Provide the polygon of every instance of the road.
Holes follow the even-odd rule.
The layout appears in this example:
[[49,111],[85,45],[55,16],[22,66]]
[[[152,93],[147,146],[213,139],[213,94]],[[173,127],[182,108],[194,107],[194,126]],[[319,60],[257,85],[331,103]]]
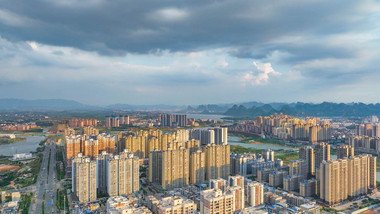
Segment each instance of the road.
[[[30,213],[34,213],[38,214],[42,213],[42,204],[44,201],[44,213],[47,214],[56,213],[56,182],[57,184],[56,177],[56,144],[52,141],[48,141],[45,146],[45,150],[43,153],[43,158],[41,166],[39,175],[37,181],[37,189],[35,201],[30,208]],[[50,155],[50,166],[49,163],[49,153]]]

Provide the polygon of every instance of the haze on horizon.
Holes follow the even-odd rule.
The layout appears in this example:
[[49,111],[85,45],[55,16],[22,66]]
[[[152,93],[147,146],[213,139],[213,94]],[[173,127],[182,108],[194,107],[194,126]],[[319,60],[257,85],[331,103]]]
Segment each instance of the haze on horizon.
[[55,1],[38,0],[0,1],[0,98],[42,99],[55,98],[74,100],[87,104],[104,105],[117,103],[140,104],[168,104],[173,105],[219,103],[231,103],[249,101],[274,102],[355,102],[380,103],[380,21],[380,2],[370,0],[358,1],[345,0],[335,1],[249,1],[235,0],[213,1],[108,1],[59,0]]

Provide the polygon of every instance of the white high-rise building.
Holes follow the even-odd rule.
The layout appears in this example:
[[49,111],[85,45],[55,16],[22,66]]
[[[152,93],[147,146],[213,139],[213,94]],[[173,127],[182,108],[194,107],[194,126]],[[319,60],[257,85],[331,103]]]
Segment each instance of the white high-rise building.
[[249,182],[247,186],[247,199],[249,206],[258,206],[264,203],[264,186],[262,183],[256,182]]

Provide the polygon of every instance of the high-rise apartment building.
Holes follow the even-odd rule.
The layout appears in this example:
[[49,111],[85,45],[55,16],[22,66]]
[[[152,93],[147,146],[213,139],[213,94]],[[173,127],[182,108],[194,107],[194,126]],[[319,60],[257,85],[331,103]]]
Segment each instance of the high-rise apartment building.
[[299,153],[300,160],[301,159],[306,161],[306,173],[308,178],[312,177],[315,173],[315,168],[314,166],[315,162],[314,153],[314,149],[310,146],[307,146],[300,148]]
[[183,146],[188,149],[190,149],[190,152],[194,152],[198,150],[200,147],[200,141],[192,139],[193,140],[189,140],[183,143]]
[[199,140],[201,145],[215,144],[215,135],[214,130],[210,129],[193,129],[190,131],[190,135],[191,139],[194,139]]
[[87,126],[83,128],[84,134],[87,135],[97,135],[99,134],[99,130],[95,128],[90,126]]
[[80,203],[90,202],[96,200],[97,196],[97,185],[96,166],[96,162],[91,160],[89,157],[83,157],[80,155],[73,160],[73,174],[72,179],[73,177],[72,187],[73,191],[78,198]]
[[202,151],[205,153],[206,161],[206,180],[208,180],[218,178],[222,178],[227,179],[227,178],[230,174],[230,146],[228,145],[218,145],[213,144],[202,147]]
[[189,170],[190,166],[190,158],[189,149],[180,148],[180,149],[173,150],[169,148],[168,150],[154,151],[149,154],[149,181],[159,183],[163,189],[167,189],[189,185],[189,180],[190,174]]
[[[129,136],[122,137],[119,141],[119,145],[118,147],[119,151],[124,151],[122,150],[126,149],[129,151],[134,153],[136,157],[143,158],[147,157],[148,154],[146,154],[146,145],[147,137],[145,136],[139,136],[127,135]],[[158,148],[154,147],[152,151]]]
[[98,151],[106,151],[106,152],[111,154],[115,153],[115,148],[116,140],[115,136],[113,136],[109,134],[102,133],[102,134],[97,135],[98,145]]
[[161,116],[160,114],[161,122],[161,126],[166,127],[170,127],[174,126],[183,127],[187,125],[187,115],[176,115],[166,114],[162,114]]
[[107,177],[107,193],[111,196],[128,195],[135,192],[139,191],[139,158],[134,157],[133,153],[129,152],[126,149],[125,151],[108,159],[106,163]]
[[369,188],[376,188],[376,157],[372,157],[371,155],[359,155],[361,156],[356,156],[346,159],[341,159],[330,161],[323,161],[321,165],[319,179],[320,177],[320,198],[329,204],[334,204],[339,203],[348,198],[367,194]]
[[[248,173],[248,161],[254,159],[255,155],[249,154],[250,155],[236,154],[232,153],[230,156],[230,174],[233,175],[241,175],[246,176]],[[253,173],[252,166],[253,165],[252,163],[250,173]]]
[[228,130],[228,128],[226,127],[217,127],[213,129],[214,133],[214,137],[215,137],[214,143],[218,145],[227,144]]
[[245,208],[245,195],[244,180],[244,176],[237,175],[235,176],[229,176],[228,181],[229,186],[228,191],[232,192],[234,196],[234,210],[236,211],[241,210]]
[[205,181],[205,168],[206,162],[205,153],[203,152],[200,149],[196,151],[191,153],[190,156],[190,182],[191,184],[195,184],[204,183]]
[[118,127],[120,126],[120,121],[119,117],[115,115],[110,115],[112,116],[106,116],[106,120],[105,125],[107,128]]
[[323,125],[310,126],[309,129],[309,142],[314,144],[318,142],[325,141],[329,141],[331,137],[331,125],[327,124],[325,124]]
[[302,175],[304,179],[306,179],[308,174],[307,167],[307,162],[305,160],[301,159],[299,160],[294,160],[289,163],[289,174],[290,176],[297,175]]
[[264,203],[264,186],[262,183],[256,182],[249,182],[247,185],[247,199],[249,206],[258,206]]
[[288,173],[287,171],[274,171],[269,173],[269,186],[276,187],[283,187],[283,183],[284,177],[285,177],[289,174]]
[[317,180],[313,179],[309,179],[311,180],[305,180],[300,182],[300,195],[303,197],[312,197],[316,195],[317,195],[318,191],[318,184]]
[[299,185],[302,180],[304,179],[302,175],[293,175],[291,176],[287,176],[283,178],[283,189],[286,191],[298,191],[300,189]]
[[130,119],[129,115],[119,115],[119,125],[129,125],[130,123]]
[[78,135],[69,135],[65,137],[65,145],[66,155],[67,165],[71,165],[71,159],[76,156],[81,152],[81,144],[84,139],[82,136]]
[[106,193],[107,191],[107,162],[112,156],[113,155],[106,152],[107,151],[103,151],[98,155],[96,156],[97,174],[97,188],[99,192]]
[[69,127],[68,127],[64,129],[64,136],[75,135],[76,133],[74,129]]
[[337,148],[337,158],[340,159],[348,158],[354,156],[354,148],[352,146],[348,145],[342,145]]
[[67,121],[67,123],[68,123],[70,127],[74,128],[78,127],[93,126],[97,126],[97,122],[99,122],[95,119],[89,119],[77,118],[73,118]]
[[95,157],[99,154],[98,141],[99,140],[89,139],[84,141],[84,150],[83,152],[85,156],[88,156],[93,158]]
[[329,161],[330,159],[330,145],[327,143],[319,143],[315,145],[315,167],[318,168],[319,168],[322,161]]
[[262,157],[263,157],[265,161],[274,161],[274,151],[270,149],[265,149],[267,150],[263,150],[262,153]]

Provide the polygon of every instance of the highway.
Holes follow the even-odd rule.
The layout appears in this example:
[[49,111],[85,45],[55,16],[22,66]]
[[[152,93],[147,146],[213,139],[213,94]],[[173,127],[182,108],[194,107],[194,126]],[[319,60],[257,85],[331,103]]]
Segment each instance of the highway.
[[[41,166],[39,175],[37,181],[37,190],[35,199],[35,203],[30,207],[30,213],[42,214],[42,204],[44,201],[44,213],[47,214],[56,213],[56,168],[56,145],[54,141],[48,141],[45,146],[45,150],[43,153],[43,158]],[[50,155],[50,166],[49,163],[49,153]]]

